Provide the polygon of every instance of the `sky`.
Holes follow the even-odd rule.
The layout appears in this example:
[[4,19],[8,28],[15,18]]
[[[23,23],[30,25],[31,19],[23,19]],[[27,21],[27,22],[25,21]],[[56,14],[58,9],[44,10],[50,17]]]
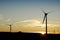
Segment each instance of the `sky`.
[[48,14],[48,32],[53,32],[53,34],[55,29],[56,33],[59,32],[60,34],[60,0],[0,0],[0,31],[3,32],[7,32],[5,31],[9,32],[9,24],[12,24],[12,32],[16,32],[20,31],[25,32],[38,32],[45,31],[45,24],[42,24],[42,19],[43,21],[44,14],[42,10],[44,10],[46,12],[52,12]]

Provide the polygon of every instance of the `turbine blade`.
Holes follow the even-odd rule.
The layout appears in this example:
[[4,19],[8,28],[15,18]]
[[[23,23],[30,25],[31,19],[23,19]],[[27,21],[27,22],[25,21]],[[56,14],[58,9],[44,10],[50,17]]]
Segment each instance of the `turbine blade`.
[[46,16],[45,14],[42,24],[43,24]]
[[42,9],[43,13],[45,13],[44,9],[43,11]]
[[48,11],[48,14],[52,12],[54,11],[50,11],[49,13]]

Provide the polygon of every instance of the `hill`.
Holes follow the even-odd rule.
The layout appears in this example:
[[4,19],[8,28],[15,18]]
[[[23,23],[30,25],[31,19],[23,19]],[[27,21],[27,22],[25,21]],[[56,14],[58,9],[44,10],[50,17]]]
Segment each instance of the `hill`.
[[7,32],[0,32],[0,40],[2,39],[3,40],[3,39],[8,40],[13,40],[11,39],[16,40],[59,40],[60,38],[60,34],[50,34],[44,35],[46,34],[43,35],[39,33],[31,33],[19,32],[11,32],[13,33]]

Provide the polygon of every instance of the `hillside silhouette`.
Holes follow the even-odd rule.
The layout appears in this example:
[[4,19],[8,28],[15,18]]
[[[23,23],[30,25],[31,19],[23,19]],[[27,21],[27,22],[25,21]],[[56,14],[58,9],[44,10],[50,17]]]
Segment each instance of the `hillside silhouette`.
[[20,32],[0,32],[0,39],[4,40],[2,39],[9,40],[13,40],[11,39],[16,40],[59,40],[60,38],[60,34],[51,34],[43,35],[39,33],[32,33]]

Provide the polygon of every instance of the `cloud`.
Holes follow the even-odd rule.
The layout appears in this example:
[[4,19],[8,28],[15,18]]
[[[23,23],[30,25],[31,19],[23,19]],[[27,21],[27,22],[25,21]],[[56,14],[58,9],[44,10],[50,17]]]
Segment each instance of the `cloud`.
[[[16,22],[15,25],[21,27],[45,27],[45,24],[41,24],[39,20],[36,20],[32,19],[34,20],[27,20]],[[60,25],[55,24],[57,25],[53,24],[49,24],[49,22],[47,26],[49,27],[60,26]]]
[[40,26],[40,21],[36,20],[23,20],[25,21],[16,22],[16,26],[27,27],[33,27]]
[[6,20],[6,22],[10,22],[12,20],[10,18]]
[[13,24],[13,29],[18,31],[27,32],[32,32],[33,30],[33,32],[41,30],[40,29],[40,21],[34,19],[32,20],[27,20],[19,21]]
[[[31,20],[27,20],[19,21],[15,23],[14,24],[14,28],[17,28],[18,31],[27,32],[32,32],[41,31],[45,31],[45,24],[41,24],[39,20],[35,19]],[[58,25],[52,24],[48,24],[48,31],[52,31],[53,30],[55,26],[60,26]]]
[[11,18],[9,18],[5,20],[5,23],[10,24],[12,24],[12,22]]

